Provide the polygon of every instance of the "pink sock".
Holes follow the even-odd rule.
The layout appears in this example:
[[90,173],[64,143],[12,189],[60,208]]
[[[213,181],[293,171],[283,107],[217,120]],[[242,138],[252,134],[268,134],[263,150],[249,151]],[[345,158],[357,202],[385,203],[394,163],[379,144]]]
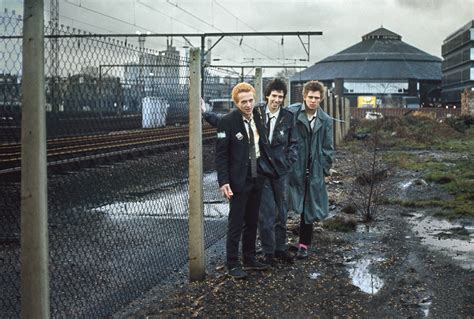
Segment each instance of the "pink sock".
[[299,248],[302,248],[307,250],[308,248],[308,246],[304,244],[300,243],[299,244]]

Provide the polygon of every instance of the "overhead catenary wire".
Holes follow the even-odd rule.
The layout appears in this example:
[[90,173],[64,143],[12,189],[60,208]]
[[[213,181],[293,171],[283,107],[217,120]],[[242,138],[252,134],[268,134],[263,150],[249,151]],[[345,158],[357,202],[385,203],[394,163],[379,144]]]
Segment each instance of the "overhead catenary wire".
[[[185,9],[177,4],[173,3],[169,0],[165,1],[171,5],[182,11],[195,19],[217,30],[221,32],[225,32],[223,30],[214,26],[200,17]],[[256,49],[249,45],[245,44],[243,44],[245,46],[254,51],[262,55],[262,56],[266,56],[267,58],[272,59],[268,55],[261,51]],[[239,46],[241,46],[242,45],[242,39],[239,40],[241,41],[234,39],[239,42]],[[143,3],[139,0],[137,0],[138,3]]]

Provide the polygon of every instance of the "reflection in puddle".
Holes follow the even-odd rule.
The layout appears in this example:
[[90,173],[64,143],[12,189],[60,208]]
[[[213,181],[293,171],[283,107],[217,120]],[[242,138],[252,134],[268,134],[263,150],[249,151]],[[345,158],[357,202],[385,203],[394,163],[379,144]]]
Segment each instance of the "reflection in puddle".
[[369,268],[373,261],[382,261],[383,259],[364,258],[360,260],[346,263],[350,275],[352,279],[352,283],[356,286],[360,288],[363,292],[371,294],[375,294],[383,287],[384,283],[382,279],[377,276],[370,273]]
[[313,280],[317,279],[321,274],[317,272],[314,272],[309,274],[309,278]]
[[[154,192],[150,192],[142,198],[126,201],[108,204],[97,207],[91,209],[90,212],[103,214],[112,219],[119,220],[123,220],[142,217],[153,217],[177,219],[188,219],[188,184],[181,184],[165,190],[161,189]],[[224,201],[218,190],[216,173],[205,174],[203,179],[204,197],[204,216],[207,218],[222,218],[227,217],[229,208],[228,202]]]
[[402,183],[400,184],[400,188],[403,190],[405,190],[412,185],[413,182],[411,181],[407,181],[409,182]]
[[431,217],[423,218],[421,214],[418,214],[409,221],[412,223],[414,232],[420,237],[423,243],[434,249],[442,252],[451,257],[459,263],[462,268],[469,269],[474,269],[474,229],[471,225],[465,227],[459,224],[450,222],[446,220],[439,220]]
[[378,233],[380,232],[378,228],[379,227],[372,226],[368,224],[359,223],[356,227],[356,231],[360,233]]
[[399,185],[402,190],[406,190],[412,186],[419,187],[424,187],[428,186],[427,182],[423,179],[417,178],[418,179],[413,179],[407,182],[403,182]]
[[431,307],[432,302],[430,297],[429,297],[422,299],[420,303],[418,305],[422,311],[425,317],[428,317],[429,313],[430,305]]

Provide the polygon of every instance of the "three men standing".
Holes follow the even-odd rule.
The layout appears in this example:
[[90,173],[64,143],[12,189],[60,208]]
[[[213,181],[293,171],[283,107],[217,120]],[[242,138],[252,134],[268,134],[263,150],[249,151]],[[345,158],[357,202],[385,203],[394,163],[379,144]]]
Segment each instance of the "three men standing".
[[[230,202],[227,238],[227,266],[230,275],[236,278],[243,278],[247,276],[245,269],[265,269],[274,263],[275,257],[286,262],[293,262],[293,257],[287,251],[286,227],[288,206],[301,216],[297,258],[303,259],[308,257],[308,248],[311,243],[314,221],[324,219],[328,213],[328,198],[324,178],[329,172],[333,160],[332,119],[318,107],[325,94],[325,88],[320,82],[312,81],[305,83],[303,91],[304,103],[293,107],[288,110],[281,107],[287,92],[286,84],[281,79],[273,79],[265,89],[265,98],[267,103],[255,106],[255,89],[247,83],[237,83],[232,92],[232,98],[238,108],[219,120],[217,116],[213,116],[214,123],[218,122],[216,151],[216,164],[220,189],[222,193]],[[268,178],[257,173],[256,163],[261,155],[269,158],[279,175],[277,179]],[[265,263],[258,262],[255,257],[255,248],[257,221],[261,239],[262,249],[265,254]],[[242,235],[243,268],[241,267],[238,256],[239,241]],[[290,205],[288,205],[288,193],[290,198]]]

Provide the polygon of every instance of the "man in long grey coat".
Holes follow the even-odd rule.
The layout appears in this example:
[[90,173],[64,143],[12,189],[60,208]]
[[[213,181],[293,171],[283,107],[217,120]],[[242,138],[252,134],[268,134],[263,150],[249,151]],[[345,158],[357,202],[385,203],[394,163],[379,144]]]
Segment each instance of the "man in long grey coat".
[[328,216],[328,195],[324,177],[328,175],[333,161],[334,152],[332,130],[332,118],[319,107],[320,103],[325,95],[326,89],[323,84],[317,81],[308,81],[303,88],[303,104],[294,105],[290,109],[294,114],[296,125],[296,138],[298,142],[298,159],[294,164],[290,173],[289,186],[290,191],[289,196],[290,208],[301,216],[297,258],[304,259],[308,257],[308,249],[311,244],[314,221],[320,221]]

